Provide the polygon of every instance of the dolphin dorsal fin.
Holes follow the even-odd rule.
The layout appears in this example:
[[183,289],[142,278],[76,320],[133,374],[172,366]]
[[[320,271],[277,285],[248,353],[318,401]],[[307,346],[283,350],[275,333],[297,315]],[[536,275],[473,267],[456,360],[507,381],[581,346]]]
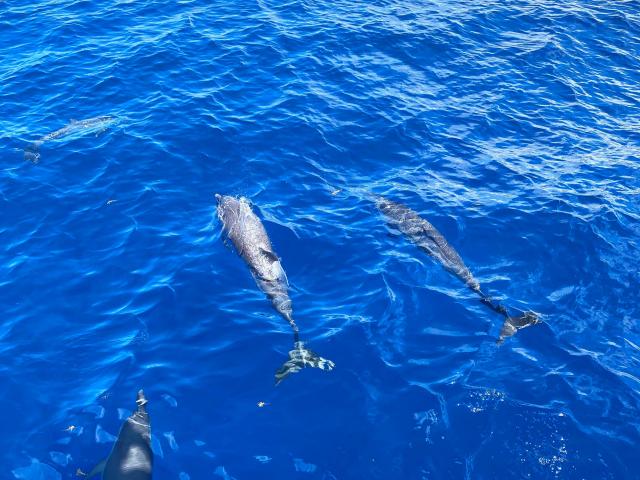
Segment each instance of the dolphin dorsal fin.
[[261,252],[273,263],[280,261],[278,257],[274,252],[266,250],[262,248],[261,247]]
[[105,459],[101,461],[86,475],[87,480],[94,476],[100,474],[104,471],[107,461],[107,459]]

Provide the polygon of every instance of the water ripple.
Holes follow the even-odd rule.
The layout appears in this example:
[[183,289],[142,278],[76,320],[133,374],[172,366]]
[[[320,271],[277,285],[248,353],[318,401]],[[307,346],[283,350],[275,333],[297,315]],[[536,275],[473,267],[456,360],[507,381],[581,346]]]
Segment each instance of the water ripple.
[[[38,3],[11,0],[0,3],[0,212],[0,302],[5,308],[0,334],[0,412],[7,426],[0,442],[0,461],[15,478],[66,478],[102,459],[141,386],[150,400],[157,478],[288,478],[472,478],[496,476],[496,457],[503,477],[568,478],[632,478],[639,467],[633,448],[640,440],[640,331],[638,327],[640,156],[640,17],[635,0],[614,2],[489,1],[212,1],[49,0]],[[274,389],[273,374],[291,347],[290,327],[275,314],[237,255],[225,245],[214,210],[214,192],[248,196],[262,219],[289,278],[296,320],[309,346],[337,363],[333,372],[303,371]],[[371,198],[378,193],[405,203],[431,221],[454,246],[486,290],[513,308],[538,311],[545,321],[496,346],[501,321],[431,259],[385,226]],[[42,142],[37,163],[24,161],[25,148],[72,121],[104,117],[118,119],[106,128],[80,131]]]

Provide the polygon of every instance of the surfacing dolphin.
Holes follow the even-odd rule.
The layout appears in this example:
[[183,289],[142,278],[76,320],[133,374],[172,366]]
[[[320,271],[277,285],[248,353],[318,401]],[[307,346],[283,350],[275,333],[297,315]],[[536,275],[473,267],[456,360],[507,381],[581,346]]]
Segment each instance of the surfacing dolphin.
[[115,117],[109,116],[99,116],[82,120],[73,120],[65,126],[40,138],[25,148],[24,153],[24,159],[38,164],[40,157],[40,146],[47,141],[62,139],[78,133],[86,134],[91,133],[99,133],[105,130],[115,121]]
[[502,343],[504,339],[513,335],[520,329],[539,323],[539,318],[534,312],[528,311],[519,316],[512,317],[504,306],[495,301],[481,290],[479,282],[474,278],[471,272],[466,266],[460,256],[433,225],[405,205],[389,200],[383,197],[376,197],[376,206],[384,215],[389,225],[397,229],[409,238],[412,242],[437,261],[448,271],[463,281],[469,288],[480,296],[480,301],[489,308],[506,317],[497,343]]
[[146,408],[147,401],[142,390],[137,393],[137,410],[126,420],[122,426],[112,450],[108,458],[97,465],[85,478],[90,478],[100,473],[103,480],[150,480],[152,475],[153,455],[151,448],[150,421]]
[[223,229],[239,254],[248,265],[259,288],[267,295],[276,311],[290,324],[294,334],[294,348],[289,353],[289,358],[275,374],[277,385],[290,374],[297,372],[305,367],[313,367],[325,370],[331,370],[334,366],[333,362],[319,356],[305,347],[299,336],[299,330],[292,316],[292,303],[288,294],[288,281],[279,258],[274,251],[264,226],[256,214],[252,211],[249,201],[243,197],[237,198],[230,196],[216,194],[217,204],[217,213],[223,225]]

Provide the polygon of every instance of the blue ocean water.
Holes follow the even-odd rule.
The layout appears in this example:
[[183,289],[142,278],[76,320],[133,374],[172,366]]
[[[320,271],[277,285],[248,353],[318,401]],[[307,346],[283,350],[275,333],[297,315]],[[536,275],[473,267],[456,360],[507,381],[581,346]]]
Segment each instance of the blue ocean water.
[[[6,0],[0,3],[0,345],[0,479],[71,479],[105,457],[141,386],[150,401],[156,479],[349,479],[640,478],[640,268],[640,4],[636,1],[286,1]],[[295,318],[309,347],[337,364],[331,373],[307,368],[274,387],[274,374],[293,345],[291,331],[256,286],[245,264],[225,243],[215,211],[214,193],[246,196],[262,219],[289,278]],[[512,308],[538,311],[545,321],[495,345],[502,321],[459,282],[405,239],[392,233],[370,200],[373,192],[405,203],[431,221],[454,246],[486,290]],[[25,147],[72,121],[109,115],[113,121],[42,142],[37,163],[24,158]]]

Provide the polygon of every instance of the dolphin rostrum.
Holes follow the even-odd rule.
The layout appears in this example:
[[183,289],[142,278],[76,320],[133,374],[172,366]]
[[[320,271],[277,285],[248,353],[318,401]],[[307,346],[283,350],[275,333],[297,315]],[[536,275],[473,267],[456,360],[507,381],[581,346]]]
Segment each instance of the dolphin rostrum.
[[116,119],[111,116],[100,116],[82,120],[73,120],[65,126],[38,139],[25,148],[24,153],[24,159],[38,164],[40,157],[40,146],[47,141],[62,139],[81,132],[82,134],[93,133],[97,134],[107,129]]
[[276,311],[290,324],[294,334],[294,348],[289,353],[289,358],[276,373],[276,384],[292,373],[298,372],[303,367],[315,367],[324,370],[331,370],[334,366],[333,362],[319,356],[305,347],[299,336],[299,330],[293,318],[292,302],[288,294],[288,281],[279,258],[274,251],[266,231],[258,216],[254,213],[248,200],[243,197],[237,198],[230,196],[216,194],[217,204],[217,213],[223,225],[223,229],[233,244],[237,252],[248,265],[259,288],[267,295]]
[[90,478],[100,473],[103,480],[150,480],[152,476],[153,455],[151,447],[150,426],[150,420],[146,408],[147,401],[142,390],[137,393],[137,410],[126,420],[122,426],[112,450],[108,458],[97,465],[86,477]]
[[541,322],[535,312],[527,311],[519,316],[511,317],[506,307],[495,301],[481,290],[479,282],[474,278],[471,272],[466,266],[460,256],[433,225],[405,205],[378,196],[376,200],[376,205],[386,218],[388,224],[401,232],[422,250],[441,264],[446,270],[463,281],[469,288],[480,296],[480,301],[486,306],[506,317],[497,343],[502,343],[504,339],[514,334],[520,329]]

